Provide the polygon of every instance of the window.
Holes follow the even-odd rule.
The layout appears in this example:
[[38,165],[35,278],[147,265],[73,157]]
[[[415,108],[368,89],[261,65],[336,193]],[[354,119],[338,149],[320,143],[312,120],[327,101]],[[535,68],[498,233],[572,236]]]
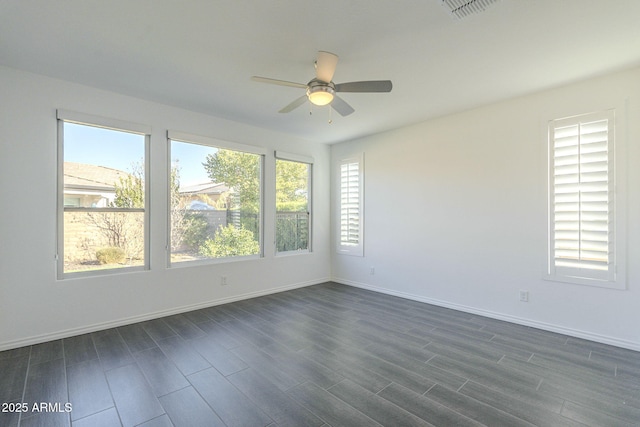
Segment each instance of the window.
[[276,151],[276,253],[310,251],[310,231],[311,223],[310,212],[310,185],[312,165],[312,159],[296,155]]
[[339,198],[338,217],[338,253],[353,255],[363,256],[363,156],[358,156],[360,157],[341,160],[339,164]]
[[68,112],[60,110],[58,114],[59,147],[58,210],[58,277],[62,278],[71,275],[87,275],[132,269],[148,269],[148,218],[147,149],[150,130],[143,126]]
[[170,264],[211,262],[211,260],[262,256],[262,179],[264,154],[256,147],[246,146],[199,136],[169,132],[171,164],[169,190],[170,196]]
[[611,287],[623,287],[617,277],[615,229],[616,225],[614,167],[614,112],[613,110],[551,121],[549,125],[549,243],[548,278],[561,281]]

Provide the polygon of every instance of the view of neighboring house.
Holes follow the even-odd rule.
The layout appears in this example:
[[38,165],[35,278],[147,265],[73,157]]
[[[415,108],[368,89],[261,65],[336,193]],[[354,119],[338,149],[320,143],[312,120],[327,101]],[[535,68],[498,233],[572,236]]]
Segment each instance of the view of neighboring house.
[[119,182],[120,178],[126,178],[129,174],[123,171],[102,166],[70,162],[65,162],[64,167],[64,207],[81,207],[96,208],[109,207],[115,198],[115,188],[114,184]]
[[223,194],[229,191],[229,189],[226,185],[214,183],[210,181],[187,185],[181,185],[179,189],[180,197],[181,201],[185,203],[185,205],[188,209],[197,210],[222,209],[226,209],[226,203]]

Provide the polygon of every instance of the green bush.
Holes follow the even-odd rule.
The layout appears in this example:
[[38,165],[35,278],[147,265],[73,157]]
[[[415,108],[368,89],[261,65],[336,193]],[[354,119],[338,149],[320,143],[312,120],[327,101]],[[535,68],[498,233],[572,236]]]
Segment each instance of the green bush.
[[237,228],[231,224],[226,227],[218,229],[213,239],[207,239],[200,248],[200,252],[203,256],[216,258],[238,256],[260,254],[260,243],[254,239],[254,233],[244,228]]
[[107,264],[122,263],[125,259],[126,255],[123,249],[116,247],[106,247],[96,251],[96,257],[101,264]]
[[205,242],[209,234],[209,226],[205,217],[201,214],[187,213],[185,216],[183,221],[184,233],[182,240],[183,243],[192,249],[196,249],[202,246]]

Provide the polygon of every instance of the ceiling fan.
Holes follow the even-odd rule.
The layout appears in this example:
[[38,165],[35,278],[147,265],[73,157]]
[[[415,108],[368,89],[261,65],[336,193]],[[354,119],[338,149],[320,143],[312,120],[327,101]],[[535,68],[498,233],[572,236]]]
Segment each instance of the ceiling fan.
[[391,80],[359,81],[335,84],[332,80],[338,60],[338,56],[332,53],[324,51],[319,51],[315,62],[316,76],[306,84],[292,82],[256,76],[251,77],[252,81],[306,89],[306,94],[298,98],[280,110],[279,113],[288,113],[300,106],[308,99],[313,105],[322,106],[330,104],[333,109],[343,116],[347,116],[355,111],[350,105],[337,95],[338,92],[358,92],[363,93],[390,92],[392,88]]

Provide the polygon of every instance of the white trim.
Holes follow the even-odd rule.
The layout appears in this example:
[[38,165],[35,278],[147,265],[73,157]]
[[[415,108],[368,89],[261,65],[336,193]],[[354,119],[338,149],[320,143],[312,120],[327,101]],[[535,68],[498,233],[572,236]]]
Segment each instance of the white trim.
[[267,149],[262,147],[228,141],[205,136],[198,135],[172,130],[167,130],[167,137],[169,140],[173,140],[181,142],[192,143],[218,148],[228,149],[255,154],[266,155],[268,151]]
[[30,337],[11,341],[0,342],[0,351],[8,350],[25,346],[37,344],[53,340],[71,337],[79,335],[103,330],[132,324],[196,310],[234,302],[278,293],[323,283],[330,281],[329,277],[277,287],[266,290],[251,292],[231,297],[222,298],[200,303],[194,304],[128,317],[106,322],[96,323],[88,326],[84,326]]
[[281,252],[276,251],[274,257],[281,258],[281,257],[298,256],[304,256],[309,255],[311,254],[311,250],[293,250],[289,251],[285,251]]
[[151,134],[150,132],[145,135],[144,148],[144,180],[144,227],[143,231],[144,249],[144,270],[151,270],[151,207],[152,190],[151,183]]
[[68,122],[122,131],[146,135],[150,135],[152,131],[152,126],[121,120],[72,111],[61,109],[57,109],[57,119]]
[[235,262],[257,260],[262,260],[266,258],[261,254],[253,254],[251,255],[242,255],[225,257],[213,258],[206,258],[173,262],[170,261],[169,268],[183,268],[194,267],[218,264],[223,264]]
[[504,321],[511,323],[535,328],[547,331],[554,332],[573,337],[592,341],[636,351],[640,351],[640,342],[630,341],[593,333],[577,329],[569,328],[548,323],[505,314],[501,313],[453,303],[398,291],[382,288],[351,280],[333,277],[332,281],[337,283],[410,300],[481,316]]
[[165,241],[164,250],[165,254],[164,259],[164,268],[168,269],[171,268],[171,257],[172,253],[171,246],[172,232],[171,234],[172,224],[172,219],[171,190],[172,192],[171,184],[173,165],[172,158],[171,141],[169,137],[169,132],[167,131],[165,135],[166,162],[165,163],[166,181],[165,196],[166,204]]
[[313,157],[292,153],[279,151],[275,151],[275,158],[282,160],[293,161],[301,163],[313,164],[314,162]]
[[57,177],[56,182],[56,250],[54,257],[55,261],[55,272],[56,280],[60,280],[64,278],[64,193],[64,154],[63,150],[64,128],[64,121],[58,118],[56,121],[57,131],[56,154],[57,158],[56,167],[56,173]]

